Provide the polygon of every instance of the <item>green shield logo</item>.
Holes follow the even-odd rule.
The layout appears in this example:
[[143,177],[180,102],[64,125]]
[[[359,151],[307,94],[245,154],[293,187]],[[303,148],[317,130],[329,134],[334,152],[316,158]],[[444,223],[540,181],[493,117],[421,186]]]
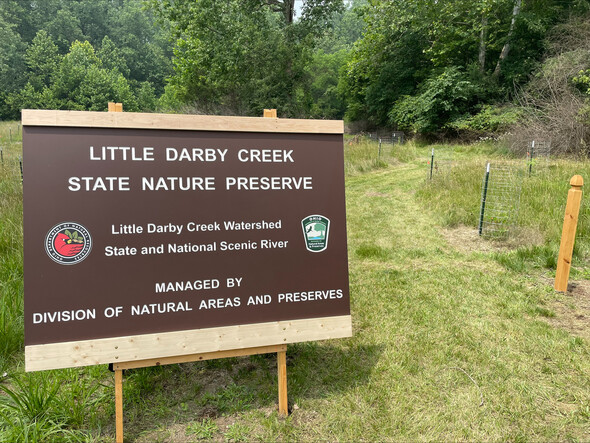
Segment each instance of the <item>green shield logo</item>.
[[311,215],[301,220],[305,242],[307,250],[314,252],[322,252],[327,248],[328,242],[330,220],[324,216],[318,215]]

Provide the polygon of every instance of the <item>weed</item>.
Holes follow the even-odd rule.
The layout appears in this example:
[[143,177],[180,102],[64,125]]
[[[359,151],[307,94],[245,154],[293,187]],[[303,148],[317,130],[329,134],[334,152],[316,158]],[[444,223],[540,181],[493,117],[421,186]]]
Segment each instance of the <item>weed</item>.
[[43,373],[32,375],[28,374],[24,376],[16,376],[11,379],[16,388],[12,389],[5,385],[0,385],[0,390],[7,394],[9,397],[0,397],[4,409],[12,409],[20,415],[32,421],[37,419],[46,417],[50,412],[60,386],[60,382],[56,379],[49,377],[47,373]]
[[251,431],[250,427],[244,424],[238,423],[234,423],[228,427],[226,432],[224,434],[224,438],[229,442],[242,442],[249,441],[249,435]]
[[209,440],[213,438],[218,431],[218,426],[211,418],[207,418],[201,421],[193,423],[188,425],[186,431],[186,435],[193,436],[200,440]]
[[68,424],[59,410],[57,395],[61,383],[58,378],[52,377],[50,373],[43,372],[38,374],[12,377],[13,388],[0,384],[0,389],[7,395],[0,397],[0,416],[2,420],[0,424],[0,440],[5,441],[88,441],[92,438],[89,433],[67,428]]

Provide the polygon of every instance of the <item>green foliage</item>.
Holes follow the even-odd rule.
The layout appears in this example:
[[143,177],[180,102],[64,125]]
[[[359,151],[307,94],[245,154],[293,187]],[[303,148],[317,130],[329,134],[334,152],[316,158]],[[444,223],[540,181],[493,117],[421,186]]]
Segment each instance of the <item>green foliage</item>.
[[[311,63],[313,50],[318,38],[330,24],[329,16],[340,8],[342,1],[305,1],[300,19],[294,22],[292,13],[293,2],[289,0],[268,3],[258,0],[217,2],[212,0],[196,2],[184,0],[172,2],[168,1],[152,0],[151,5],[160,17],[171,22],[176,40],[174,52],[175,74],[169,83],[174,90],[166,93],[203,112],[260,115],[263,108],[278,107],[281,116],[302,116],[309,112],[310,92],[310,71],[306,69]],[[334,106],[334,94],[329,92],[328,106]],[[322,63],[326,58],[318,56]]]
[[523,114],[523,110],[514,106],[506,106],[484,105],[480,111],[474,115],[470,115],[451,122],[449,126],[458,131],[471,131],[477,133],[482,133],[505,132],[512,126],[519,122]]
[[[6,0],[0,3],[0,81],[3,85],[0,95],[0,118],[17,118],[22,108],[93,110],[105,110],[107,101],[122,101],[126,110],[155,110],[156,96],[163,92],[165,79],[171,70],[171,45],[167,39],[166,24],[160,29],[153,24],[155,20],[149,11],[143,8],[142,2],[131,0],[112,1],[108,0],[45,0],[41,2],[21,2],[17,0]],[[87,44],[86,54],[78,47]]]
[[390,120],[393,125],[403,130],[408,130],[420,133],[427,133],[438,132],[449,127],[451,123],[470,111],[479,102],[479,98],[482,93],[481,89],[469,79],[460,69],[453,67],[445,70],[441,74],[427,80],[419,90],[419,95],[411,96],[405,96],[395,103],[389,114]]
[[[382,126],[387,124],[426,133],[453,128],[452,121],[459,119],[469,126],[469,118],[481,111],[481,105],[503,102],[520,86],[528,81],[531,73],[538,65],[545,51],[545,40],[553,26],[587,10],[587,1],[572,1],[544,0],[536,2],[523,1],[520,9],[515,8],[515,0],[461,0],[450,2],[434,2],[427,0],[374,0],[364,7],[363,12],[367,25],[366,31],[355,46],[349,60],[343,81],[349,103],[346,115],[351,120],[367,120],[373,124]],[[484,123],[490,116],[485,114],[471,122],[476,126],[503,127],[503,121]],[[457,85],[445,84],[446,79],[458,81]],[[505,116],[510,120],[516,116]],[[466,76],[457,75],[462,71]]]
[[24,52],[23,54],[24,45],[19,35],[15,30],[16,26],[8,22],[0,15],[0,83],[2,86],[0,89],[0,118],[5,119],[13,115],[13,111],[9,109],[5,109],[2,105],[8,95],[16,91],[23,86],[24,80],[20,74],[24,69]]
[[62,54],[68,51],[73,42],[78,41],[83,41],[88,38],[82,33],[80,20],[68,9],[63,8],[58,10],[55,16],[45,25],[45,29],[49,35],[51,35],[60,52]]
[[341,88],[338,82],[339,78],[339,74],[345,64],[348,53],[345,49],[330,54],[318,49],[313,56],[313,60],[306,69],[307,73],[312,80],[310,87],[309,94],[308,116],[312,118],[343,118],[346,108],[346,101]]

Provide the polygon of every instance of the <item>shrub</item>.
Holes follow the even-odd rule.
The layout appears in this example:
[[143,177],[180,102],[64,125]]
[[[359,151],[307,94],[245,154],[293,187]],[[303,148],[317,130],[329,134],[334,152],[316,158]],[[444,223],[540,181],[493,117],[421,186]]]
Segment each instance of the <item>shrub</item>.
[[483,92],[478,85],[471,81],[466,73],[456,67],[446,69],[440,74],[430,78],[421,86],[418,96],[405,96],[398,100],[388,114],[391,124],[403,130],[409,130],[421,133],[431,133],[450,128],[450,124],[472,110],[477,103],[479,97]]

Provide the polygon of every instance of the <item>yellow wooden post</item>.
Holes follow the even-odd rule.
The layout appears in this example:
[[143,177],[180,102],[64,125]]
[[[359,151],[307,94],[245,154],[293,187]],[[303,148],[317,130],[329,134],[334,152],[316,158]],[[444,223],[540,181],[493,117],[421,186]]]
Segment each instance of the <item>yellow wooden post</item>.
[[278,378],[279,407],[279,415],[286,417],[288,414],[288,404],[287,381],[286,351],[279,351],[277,354]]
[[579,175],[574,175],[570,181],[571,189],[569,190],[565,213],[556,273],[555,283],[554,287],[556,291],[567,291],[568,282],[570,270],[578,218],[582,195],[583,178]]
[[123,390],[122,386],[123,380],[123,370],[115,370],[115,396],[116,418],[116,443],[123,443]]
[[[116,423],[116,443],[123,443],[123,386],[122,388],[123,380],[123,371],[119,369],[115,369],[115,401]],[[108,102],[108,112],[122,112],[122,104],[120,103]]]
[[[287,381],[286,352],[286,350],[277,352],[278,381],[279,410],[279,414],[282,416],[288,416],[288,404]],[[277,118],[277,109],[264,109],[263,117],[268,118]]]
[[108,112],[123,112],[123,107],[122,103],[108,102]]

